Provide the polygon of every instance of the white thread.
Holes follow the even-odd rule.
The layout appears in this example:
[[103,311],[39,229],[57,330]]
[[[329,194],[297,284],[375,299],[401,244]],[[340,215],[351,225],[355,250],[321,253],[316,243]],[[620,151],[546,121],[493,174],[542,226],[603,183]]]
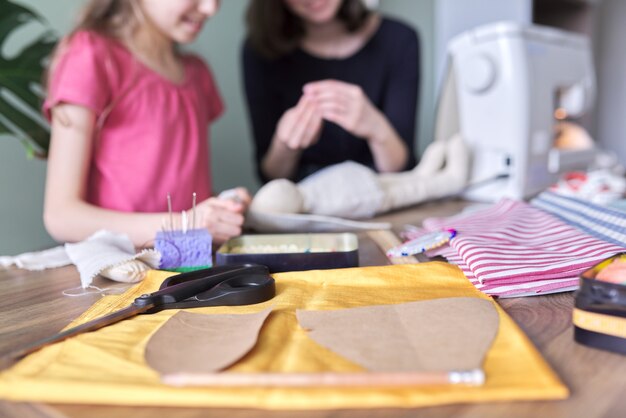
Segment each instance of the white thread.
[[[79,286],[61,291],[64,296],[73,297],[79,297],[91,294],[100,294],[101,296],[122,294],[129,286],[125,285],[121,286],[101,288],[91,285],[85,288]],[[77,290],[81,292],[74,293],[73,290]],[[94,290],[88,290],[90,289],[96,289]]]

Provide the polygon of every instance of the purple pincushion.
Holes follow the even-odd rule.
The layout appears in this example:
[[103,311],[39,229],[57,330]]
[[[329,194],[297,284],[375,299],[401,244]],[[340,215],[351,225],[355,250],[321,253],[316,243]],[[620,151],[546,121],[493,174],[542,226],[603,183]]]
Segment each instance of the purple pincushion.
[[205,229],[195,229],[184,232],[180,230],[172,231],[161,231],[157,233],[155,245],[155,249],[161,253],[160,269],[172,269],[200,267],[212,267],[212,235]]

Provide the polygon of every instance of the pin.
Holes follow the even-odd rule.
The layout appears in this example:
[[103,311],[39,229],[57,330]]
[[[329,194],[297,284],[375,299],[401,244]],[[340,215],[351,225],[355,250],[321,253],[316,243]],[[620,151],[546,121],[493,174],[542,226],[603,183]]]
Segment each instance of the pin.
[[188,226],[188,222],[187,215],[186,211],[182,211],[181,214],[181,227],[183,234],[186,234],[187,232]]
[[173,215],[172,210],[171,197],[169,193],[167,195],[167,199],[168,211],[170,222],[170,231],[173,231],[174,229]]
[[192,196],[192,229],[196,229],[196,192],[194,192]]

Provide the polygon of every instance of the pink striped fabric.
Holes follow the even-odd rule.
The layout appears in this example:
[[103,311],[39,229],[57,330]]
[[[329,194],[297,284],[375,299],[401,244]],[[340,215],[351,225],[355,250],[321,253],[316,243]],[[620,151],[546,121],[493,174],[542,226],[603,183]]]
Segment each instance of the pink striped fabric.
[[[595,238],[526,203],[510,200],[504,200],[483,210],[447,218],[431,218],[424,221],[425,232],[451,228],[457,229],[457,236],[451,240],[450,245],[430,252],[429,255],[441,255],[460,267],[471,282],[485,293],[500,297],[514,297],[573,290],[577,287],[579,274],[603,259],[624,250],[624,248]],[[409,234],[413,238],[421,233],[417,231]]]

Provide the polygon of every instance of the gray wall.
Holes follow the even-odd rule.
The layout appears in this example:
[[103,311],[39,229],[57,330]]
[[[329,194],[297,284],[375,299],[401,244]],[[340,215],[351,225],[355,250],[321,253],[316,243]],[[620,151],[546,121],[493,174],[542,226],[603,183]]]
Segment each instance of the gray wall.
[[596,135],[600,145],[615,152],[622,165],[626,166],[626,50],[624,46],[626,38],[626,0],[604,0],[597,6],[600,8],[598,17],[601,24],[596,24],[599,38],[597,44],[598,82],[598,94],[596,118]]
[[[45,161],[27,159],[24,149],[18,141],[11,137],[0,135],[0,255],[15,254],[26,251],[43,249],[52,246],[54,242],[45,231],[42,219],[42,208],[46,166]],[[79,3],[75,0],[31,0],[18,2],[34,9],[44,16],[57,31],[63,32],[70,27],[73,11]],[[4,52],[12,48],[19,48],[21,42],[39,33],[45,28],[41,25],[29,24],[17,32],[9,41],[9,45],[5,45]]]
[[45,176],[45,162],[38,160],[26,160],[24,148],[18,141],[8,137],[0,136],[0,255],[11,255],[21,252],[47,248],[55,244],[45,231],[42,219],[43,192]]

